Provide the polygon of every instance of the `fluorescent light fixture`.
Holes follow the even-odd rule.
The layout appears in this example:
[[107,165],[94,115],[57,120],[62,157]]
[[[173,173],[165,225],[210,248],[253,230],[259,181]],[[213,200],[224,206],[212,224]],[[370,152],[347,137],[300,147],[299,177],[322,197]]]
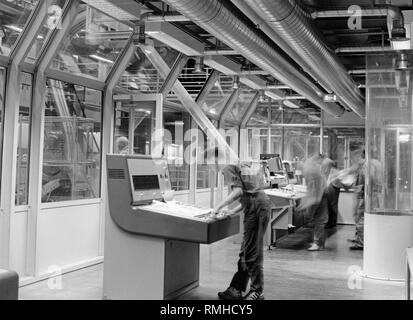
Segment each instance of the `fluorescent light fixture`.
[[114,63],[114,61],[110,60],[100,56],[93,54],[88,56],[91,58],[105,63],[115,64]]
[[93,7],[118,20],[122,21],[126,21],[135,20],[139,19],[141,14],[141,7],[138,3],[133,0],[83,0],[84,2]]
[[297,109],[301,108],[300,107],[299,105],[289,100],[285,100],[284,99],[283,104],[286,106],[290,108]]
[[[216,70],[223,74],[228,75],[235,75],[239,74],[240,70],[240,65],[237,63],[225,57],[221,56],[205,56],[204,59],[204,64],[210,67],[211,68]],[[243,82],[242,78],[240,81]]]
[[265,91],[265,95],[274,100],[281,100],[285,99],[286,96],[285,96],[284,92],[283,92],[279,90],[274,89],[272,90],[267,90]]
[[209,110],[209,113],[214,114],[214,115],[218,113],[216,111],[212,109],[213,110]]
[[145,30],[145,34],[161,42],[178,51],[183,53],[188,56],[201,56],[205,48],[205,44],[192,37],[185,32],[170,23],[162,21],[155,21],[146,23]]

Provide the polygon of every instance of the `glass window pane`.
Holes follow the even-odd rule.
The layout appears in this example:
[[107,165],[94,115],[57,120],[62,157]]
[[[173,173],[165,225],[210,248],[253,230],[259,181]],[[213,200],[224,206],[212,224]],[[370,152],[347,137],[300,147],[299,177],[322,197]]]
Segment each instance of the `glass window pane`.
[[268,144],[268,129],[267,129],[251,128],[253,129],[248,129],[248,143],[247,147],[249,160],[256,161],[260,161],[260,155],[263,154],[267,154],[269,153]]
[[256,91],[246,86],[242,85],[241,86],[241,90],[238,98],[231,111],[229,118],[236,121],[240,121],[243,115],[253,98],[256,93]]
[[152,138],[155,130],[156,112],[156,105],[155,101],[121,101],[117,102],[115,111],[116,115],[114,144],[115,148],[114,152],[121,154],[133,154],[150,155],[152,148]]
[[67,1],[68,0],[53,0],[51,4],[48,9],[48,13],[49,15],[41,29],[39,34],[36,40],[33,44],[26,58],[26,62],[31,63],[35,63],[41,52],[44,47],[49,39],[50,36],[54,30],[60,26],[63,9]]
[[283,111],[283,123],[286,124],[320,124],[321,120],[320,115],[321,115],[320,111],[312,111],[301,109],[292,109],[284,106]]
[[168,165],[172,189],[176,191],[185,190],[189,190],[190,160],[189,155],[184,152],[190,147],[191,142],[190,137],[191,119],[189,113],[175,110],[168,108],[164,108],[164,126],[165,130],[164,141],[164,155],[168,161]]
[[247,126],[268,126],[268,103],[266,102],[259,102],[259,103],[255,111],[249,120],[247,124]]
[[220,74],[218,79],[210,92],[201,107],[207,114],[212,115],[216,115],[220,114],[228,98],[233,91],[233,86],[234,80],[232,76],[228,76],[226,75]]
[[47,79],[44,136],[42,202],[50,202],[96,198],[100,197],[100,173],[101,151],[101,140],[102,92],[80,86],[51,79]]
[[30,143],[31,121],[32,86],[33,82],[33,75],[26,73],[22,73],[20,81],[20,101],[18,125],[18,140],[16,182],[16,196],[15,201],[16,205],[28,205],[28,183],[29,177]]
[[294,163],[299,162],[303,162],[310,157],[320,152],[320,132],[319,128],[304,128],[306,127],[293,128],[287,127],[289,128],[284,128],[284,151],[283,160],[290,161]]
[[31,15],[39,1],[37,0],[2,0],[0,4],[0,54],[2,55],[9,56],[12,50],[16,44],[19,37],[23,31]]
[[[158,93],[164,82],[164,78],[159,73],[153,65],[147,58],[141,48],[137,48],[135,53],[132,57],[125,71],[119,80],[117,86],[132,92],[135,93]],[[154,41],[155,48],[170,68],[172,67],[179,53],[175,50],[166,46],[158,41]]]
[[62,48],[53,61],[52,68],[67,72],[75,75],[79,75],[101,81],[105,81],[119,55],[124,48],[133,30],[126,25],[90,6],[82,3],[77,16],[71,27],[71,33]]

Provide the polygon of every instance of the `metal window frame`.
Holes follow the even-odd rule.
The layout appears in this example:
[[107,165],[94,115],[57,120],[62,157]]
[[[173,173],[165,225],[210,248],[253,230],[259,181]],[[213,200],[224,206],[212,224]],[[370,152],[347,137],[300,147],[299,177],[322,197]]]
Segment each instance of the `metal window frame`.
[[[15,210],[15,193],[17,169],[16,167],[17,161],[18,135],[17,130],[18,118],[20,103],[20,78],[22,70],[22,65],[26,56],[40,32],[47,15],[49,1],[40,1],[33,11],[24,29],[20,35],[15,46],[10,55],[7,67],[4,120],[3,133],[2,167],[8,169],[1,172],[2,186],[1,191],[0,228],[0,267],[7,268],[10,266],[10,248],[11,216]],[[29,177],[29,198],[30,196],[30,175]],[[33,150],[33,145],[30,145],[30,149]],[[33,103],[32,105],[32,115],[33,113]]]
[[46,71],[56,53],[60,48],[63,41],[67,36],[73,20],[76,16],[80,0],[67,1],[62,15],[60,28],[54,30],[50,36],[47,43],[40,54],[36,62],[36,71],[34,84],[32,125],[30,142],[32,148],[29,169],[29,211],[27,225],[26,258],[26,274],[29,276],[37,276],[38,272],[37,250],[38,238],[37,230],[38,216],[40,212],[41,206],[42,180],[44,124],[45,118],[43,108],[45,102],[46,78],[47,80]]

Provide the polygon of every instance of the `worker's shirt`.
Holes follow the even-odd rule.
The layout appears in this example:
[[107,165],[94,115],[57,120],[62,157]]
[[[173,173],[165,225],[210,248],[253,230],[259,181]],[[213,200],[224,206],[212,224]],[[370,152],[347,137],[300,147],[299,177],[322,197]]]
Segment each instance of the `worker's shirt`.
[[231,189],[237,187],[242,189],[245,194],[256,194],[264,188],[265,180],[265,174],[261,165],[258,163],[245,162],[238,165],[229,165],[224,169],[224,173],[225,179]]

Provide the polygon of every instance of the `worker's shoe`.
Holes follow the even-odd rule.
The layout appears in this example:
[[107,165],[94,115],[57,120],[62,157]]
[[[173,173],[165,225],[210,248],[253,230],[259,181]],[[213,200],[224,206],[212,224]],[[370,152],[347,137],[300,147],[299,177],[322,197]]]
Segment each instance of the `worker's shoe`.
[[363,251],[364,249],[364,247],[359,245],[356,245],[352,246],[348,249],[355,251]]
[[245,296],[244,300],[265,300],[264,294],[257,291],[252,290]]
[[223,300],[242,300],[242,292],[232,287],[228,287],[225,291],[221,292],[218,293],[218,297]]
[[310,248],[306,249],[309,251],[321,251],[325,249],[324,246],[325,245],[319,245],[315,243],[313,243]]

